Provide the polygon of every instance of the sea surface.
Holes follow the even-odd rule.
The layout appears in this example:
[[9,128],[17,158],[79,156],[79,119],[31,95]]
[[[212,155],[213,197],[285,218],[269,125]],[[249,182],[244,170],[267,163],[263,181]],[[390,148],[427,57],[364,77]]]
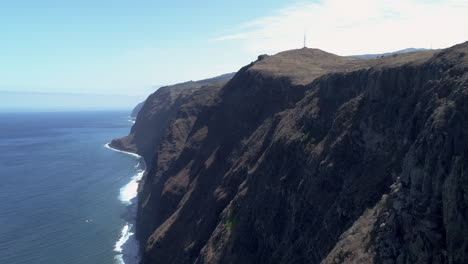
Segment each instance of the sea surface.
[[0,264],[40,263],[53,264],[88,264],[96,263],[101,264],[121,262],[120,248],[129,234],[125,234],[129,226],[121,217],[126,214],[128,205],[136,193],[136,181],[142,173],[138,157],[111,150],[104,145],[114,138],[128,134],[131,124],[128,119],[128,112],[64,112],[62,113],[0,113]]

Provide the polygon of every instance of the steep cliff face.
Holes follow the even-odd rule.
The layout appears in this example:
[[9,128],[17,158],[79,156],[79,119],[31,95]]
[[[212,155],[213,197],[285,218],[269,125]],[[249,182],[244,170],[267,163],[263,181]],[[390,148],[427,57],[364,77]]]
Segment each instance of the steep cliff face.
[[[140,108],[136,117],[136,121],[129,135],[112,141],[110,146],[120,149],[140,154],[151,167],[151,160],[157,149],[166,135],[165,131],[170,127],[181,131],[189,129],[193,120],[193,116],[196,116],[203,106],[208,105],[221,87],[234,76],[234,72],[212,78],[198,81],[191,81],[170,86],[166,86],[159,89],[148,97]],[[175,135],[183,138],[183,135]],[[178,142],[179,138],[173,140]]]
[[[365,131],[362,142],[367,145],[371,142],[395,143],[382,149],[381,143],[365,150],[375,150],[380,153],[386,152],[388,161],[394,160],[392,167],[380,167],[379,171],[388,173],[391,183],[388,191],[383,193],[378,204],[369,208],[367,218],[360,219],[340,237],[340,241],[323,263],[360,262],[360,256],[378,263],[468,263],[468,176],[463,168],[467,166],[468,120],[468,57],[468,42],[443,51],[418,67],[403,67],[384,71],[388,81],[367,88],[367,102],[363,101],[363,109],[358,112],[365,114],[359,124],[361,133]],[[380,105],[373,113],[365,112],[365,108],[369,109],[372,102]],[[367,224],[366,233],[358,229],[361,224]],[[390,123],[384,125],[383,119],[387,119]]]
[[[468,138],[468,42],[446,50],[410,53],[369,60],[342,57],[316,50],[304,49],[285,52],[271,57],[261,56],[258,61],[243,68],[225,86],[187,92],[187,100],[179,106],[161,95],[154,95],[154,105],[171,108],[177,113],[159,119],[144,106],[131,133],[153,133],[153,137],[142,137],[139,143],[133,135],[115,142],[145,155],[150,167],[140,186],[137,235],[142,244],[143,263],[445,263],[468,263],[468,177],[464,168],[467,164]],[[142,116],[148,116],[149,131],[138,131]]]

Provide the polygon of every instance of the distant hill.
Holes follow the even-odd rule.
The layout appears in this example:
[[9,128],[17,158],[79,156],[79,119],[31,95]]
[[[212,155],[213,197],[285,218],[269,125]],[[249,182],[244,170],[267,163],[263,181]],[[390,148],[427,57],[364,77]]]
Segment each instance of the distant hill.
[[397,51],[384,53],[378,54],[372,54],[354,55],[349,56],[347,57],[359,58],[370,59],[384,56],[388,56],[390,55],[406,53],[420,51],[426,51],[431,49],[415,48],[408,48],[406,49],[399,50]]
[[131,116],[132,118],[136,118],[139,112],[143,106],[145,101],[143,101],[136,105],[132,111]]

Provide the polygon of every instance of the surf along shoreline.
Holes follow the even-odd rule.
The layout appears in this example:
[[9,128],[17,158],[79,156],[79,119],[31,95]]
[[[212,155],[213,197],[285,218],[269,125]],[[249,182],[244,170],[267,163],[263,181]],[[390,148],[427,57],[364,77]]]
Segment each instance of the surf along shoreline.
[[125,213],[120,217],[126,222],[124,227],[122,228],[119,240],[115,243],[114,250],[117,254],[115,257],[117,263],[124,264],[138,264],[140,259],[139,250],[139,244],[135,237],[135,226],[138,203],[138,185],[146,170],[146,164],[143,157],[135,153],[117,149],[111,146],[109,142],[104,146],[111,150],[133,156],[138,159],[138,163],[135,167],[136,169],[136,173],[127,184],[120,188],[119,199],[123,204],[127,206]]

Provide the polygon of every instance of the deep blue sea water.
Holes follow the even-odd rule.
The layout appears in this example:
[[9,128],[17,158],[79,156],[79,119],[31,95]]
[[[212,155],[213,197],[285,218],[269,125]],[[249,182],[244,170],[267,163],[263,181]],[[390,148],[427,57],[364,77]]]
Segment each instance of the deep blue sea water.
[[40,263],[53,264],[93,264],[116,263],[114,247],[126,223],[119,217],[125,212],[125,206],[119,199],[120,189],[127,184],[135,174],[138,158],[110,150],[104,146],[114,138],[128,134],[131,124],[128,120],[128,112],[69,112],[65,113],[0,113],[0,264]]

